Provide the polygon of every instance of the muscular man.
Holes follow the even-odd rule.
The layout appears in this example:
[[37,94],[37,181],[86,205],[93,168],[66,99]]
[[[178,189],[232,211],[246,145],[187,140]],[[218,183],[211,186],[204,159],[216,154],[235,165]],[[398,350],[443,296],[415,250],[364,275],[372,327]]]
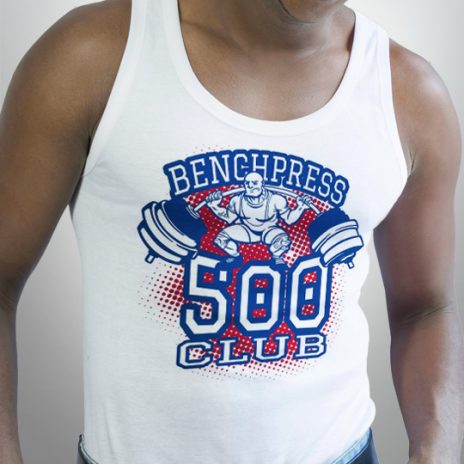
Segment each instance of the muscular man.
[[[290,366],[314,369],[274,384],[268,377],[284,371],[288,363],[263,362],[234,368],[240,354],[232,353],[231,345],[264,346],[262,333],[280,323],[280,301],[288,301],[286,319],[294,325],[302,347],[311,337],[311,301],[322,297],[299,267],[291,284],[306,290],[299,293],[273,291],[286,285],[278,271],[243,267],[241,293],[228,293],[229,274],[216,272],[214,259],[204,256],[193,264],[186,286],[194,298],[215,301],[209,319],[200,314],[201,306],[184,306],[182,326],[190,329],[194,349],[182,359],[192,363],[226,352],[228,365],[211,368],[205,376],[176,366],[177,328],[148,322],[137,310],[137,279],[147,275],[144,253],[135,230],[140,206],[160,191],[160,200],[169,194],[162,173],[162,165],[213,147],[277,150],[311,159],[350,180],[347,204],[367,234],[375,224],[374,238],[385,287],[391,335],[392,374],[409,441],[409,464],[459,464],[463,433],[464,345],[454,285],[454,197],[461,156],[461,135],[455,111],[444,82],[426,60],[383,35],[376,25],[352,13],[343,0],[178,0],[148,0],[107,0],[73,9],[48,30],[21,60],[10,84],[0,118],[0,463],[22,464],[17,422],[16,309],[23,287],[45,249],[65,208],[74,199],[85,259],[87,324],[91,324],[85,360],[89,371],[86,443],[80,459],[101,464],[260,463],[272,464],[332,462],[345,451],[356,449],[358,454],[337,463],[377,462],[372,445],[368,448],[356,425],[361,419],[357,400],[367,401],[364,366],[366,341],[364,323],[342,339],[349,344],[333,351],[329,340],[326,354],[308,367],[303,360],[311,351],[298,351]],[[220,331],[231,319],[230,302],[234,300],[241,331],[250,338],[222,340]],[[352,306],[342,313],[356,325],[363,317],[351,299],[360,288],[348,288],[343,295]],[[355,345],[360,362],[343,359],[344,352],[353,357]],[[324,338],[319,334],[312,342],[322,351]],[[198,184],[207,175],[197,164]],[[328,369],[318,369],[332,358],[338,361]],[[277,344],[283,351],[288,335],[283,334]],[[401,180],[397,162],[409,172]],[[363,272],[361,265],[341,272]],[[363,419],[372,421],[372,407]],[[173,277],[161,275],[165,286]],[[328,191],[321,178],[319,191]],[[173,228],[180,241],[187,239]]]
[[305,196],[297,196],[297,208],[291,210],[285,197],[266,188],[263,177],[258,172],[250,172],[244,179],[244,192],[232,197],[226,207],[221,206],[223,196],[220,190],[215,191],[207,196],[206,200],[209,207],[217,217],[225,221],[229,224],[236,223],[221,230],[214,240],[215,244],[230,256],[226,261],[233,262],[240,256],[238,249],[238,243],[257,243],[262,242],[268,246],[276,265],[284,264],[283,255],[290,249],[291,243],[287,233],[278,225],[279,218],[289,225],[298,221],[302,215],[310,206],[311,200]]

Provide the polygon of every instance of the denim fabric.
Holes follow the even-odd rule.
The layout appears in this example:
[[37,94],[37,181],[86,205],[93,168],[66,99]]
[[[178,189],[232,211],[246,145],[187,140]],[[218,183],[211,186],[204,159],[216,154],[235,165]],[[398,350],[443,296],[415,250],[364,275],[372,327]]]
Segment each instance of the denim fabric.
[[352,464],[355,460],[368,446],[370,441],[373,440],[371,427],[364,434],[361,438],[360,438],[347,450],[339,457],[332,464]]
[[[373,439],[372,429],[370,427],[361,438],[357,440],[354,444],[335,460],[332,464],[379,464]],[[83,442],[83,434],[79,435],[77,464],[98,464],[86,453]]]
[[84,447],[84,439],[83,434],[79,434],[78,445],[78,451],[77,464],[97,464],[87,453]]

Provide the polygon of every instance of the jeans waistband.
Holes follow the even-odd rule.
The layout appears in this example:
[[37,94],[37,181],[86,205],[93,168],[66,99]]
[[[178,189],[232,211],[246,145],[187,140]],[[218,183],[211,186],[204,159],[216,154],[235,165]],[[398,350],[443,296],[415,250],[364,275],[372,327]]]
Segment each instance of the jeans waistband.
[[347,450],[335,460],[332,464],[348,464],[352,462],[354,458],[361,454],[361,453],[367,446],[372,435],[372,430],[370,426],[369,429]]
[[[363,450],[367,447],[372,436],[372,430],[370,427],[366,432],[341,455],[334,461],[333,460],[332,464],[347,464],[352,463],[353,460],[361,454]],[[84,438],[83,434],[80,434],[78,444],[78,464],[99,464],[89,456],[85,449],[84,444]]]
[[84,444],[84,435],[80,433],[78,443],[78,459],[77,464],[99,464],[89,456],[85,449]]

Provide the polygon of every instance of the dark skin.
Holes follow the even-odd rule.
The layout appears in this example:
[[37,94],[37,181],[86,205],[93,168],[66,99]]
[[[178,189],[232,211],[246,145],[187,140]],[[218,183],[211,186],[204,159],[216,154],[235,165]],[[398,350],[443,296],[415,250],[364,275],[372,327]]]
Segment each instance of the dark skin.
[[[391,335],[391,362],[393,379],[410,442],[409,464],[459,464],[464,429],[463,380],[464,347],[462,326],[457,309],[454,282],[455,239],[454,196],[461,156],[461,138],[456,114],[446,87],[429,62],[391,40],[391,53],[395,110],[409,175],[406,188],[388,215],[374,231],[374,240],[384,281]],[[17,304],[26,281],[40,259],[61,216],[77,186],[91,142],[111,89],[125,44],[130,18],[130,0],[108,0],[74,9],[47,31],[23,58],[12,79],[0,118],[0,374],[0,462],[22,463],[17,426],[17,372],[15,321]],[[353,35],[353,14],[342,1],[332,0],[203,0],[180,0],[182,31],[193,69],[204,86],[223,103],[238,112],[260,119],[285,120],[311,113],[323,106],[332,97],[346,68]]]

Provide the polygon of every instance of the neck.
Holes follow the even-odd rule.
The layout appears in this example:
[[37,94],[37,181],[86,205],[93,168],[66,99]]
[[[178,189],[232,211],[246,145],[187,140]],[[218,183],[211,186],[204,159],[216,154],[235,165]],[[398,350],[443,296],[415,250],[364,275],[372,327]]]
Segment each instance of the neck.
[[280,0],[235,0],[231,1],[215,0],[208,0],[211,5],[211,12],[217,19],[227,36],[243,49],[252,50],[277,50],[297,52],[309,54],[331,46],[336,36],[337,20],[341,14],[346,14],[349,8],[339,8],[332,12],[309,21],[301,21],[290,14]]
[[263,191],[260,195],[256,197],[250,196],[245,196],[247,201],[251,204],[255,205],[263,202],[266,196],[266,190],[263,190]]

